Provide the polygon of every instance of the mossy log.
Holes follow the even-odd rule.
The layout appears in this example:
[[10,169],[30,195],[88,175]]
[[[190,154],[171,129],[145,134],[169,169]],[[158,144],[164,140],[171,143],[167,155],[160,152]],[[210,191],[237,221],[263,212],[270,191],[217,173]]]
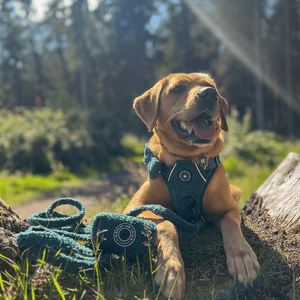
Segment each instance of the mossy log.
[[300,231],[300,155],[291,151],[278,167],[256,191],[252,193],[245,205],[243,215],[248,218],[251,217],[253,221],[258,218],[264,213],[267,212],[269,216],[273,219],[275,223],[279,224],[286,230],[296,232]]

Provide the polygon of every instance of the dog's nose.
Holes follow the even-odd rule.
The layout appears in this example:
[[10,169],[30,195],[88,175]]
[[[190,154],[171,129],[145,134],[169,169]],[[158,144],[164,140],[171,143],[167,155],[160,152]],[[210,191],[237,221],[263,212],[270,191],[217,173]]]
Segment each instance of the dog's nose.
[[197,92],[197,97],[201,100],[209,102],[214,102],[218,100],[217,94],[216,90],[212,87],[205,87],[201,89],[200,89],[198,93]]

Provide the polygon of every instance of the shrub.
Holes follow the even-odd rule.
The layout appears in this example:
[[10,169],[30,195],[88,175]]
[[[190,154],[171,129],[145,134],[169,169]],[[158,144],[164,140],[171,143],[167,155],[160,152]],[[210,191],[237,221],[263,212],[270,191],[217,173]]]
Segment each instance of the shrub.
[[279,141],[279,139],[274,132],[269,132],[253,131],[246,136],[236,147],[236,150],[239,156],[252,164],[256,163],[260,165],[264,165],[266,166],[273,167],[280,163],[281,157],[280,153],[282,152],[282,146]]
[[[236,159],[241,165],[243,161],[250,164],[257,164],[273,168],[276,165],[282,160],[285,155],[284,152],[283,142],[282,138],[273,132],[265,131],[251,131],[251,113],[246,113],[241,121],[236,117],[232,116],[228,118],[229,130],[228,132],[224,134],[225,138],[225,148],[221,155],[223,160],[229,158]],[[229,170],[233,164],[229,159],[228,164]],[[239,168],[237,162],[234,167]]]
[[231,156],[221,162],[223,163],[226,173],[229,178],[238,177],[244,176],[246,173],[245,171],[247,167],[246,163],[240,158],[238,157]]
[[12,114],[4,109],[0,111],[0,168],[4,168],[12,172],[19,170],[23,172],[30,172],[34,174],[46,174],[59,169],[63,166],[73,172],[81,172],[83,166],[101,167],[100,162],[106,161],[107,157],[121,152],[120,137],[120,126],[117,120],[110,114],[104,112],[98,113],[93,112],[87,115],[81,112],[72,112],[66,115],[61,111],[55,111],[49,108],[42,108],[31,110],[20,108],[18,114]]

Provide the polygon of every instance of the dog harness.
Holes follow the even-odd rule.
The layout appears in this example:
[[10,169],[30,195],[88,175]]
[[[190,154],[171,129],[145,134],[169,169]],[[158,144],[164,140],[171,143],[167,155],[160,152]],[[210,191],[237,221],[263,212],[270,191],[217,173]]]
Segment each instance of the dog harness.
[[197,164],[187,160],[177,160],[174,166],[168,166],[156,158],[151,151],[148,142],[145,147],[144,160],[148,167],[148,171],[150,179],[155,179],[160,173],[168,188],[170,193],[174,211],[178,216],[190,223],[195,223],[201,220],[205,223],[202,206],[204,193],[209,183],[217,169],[220,163],[219,155],[210,159],[202,158],[199,164]]

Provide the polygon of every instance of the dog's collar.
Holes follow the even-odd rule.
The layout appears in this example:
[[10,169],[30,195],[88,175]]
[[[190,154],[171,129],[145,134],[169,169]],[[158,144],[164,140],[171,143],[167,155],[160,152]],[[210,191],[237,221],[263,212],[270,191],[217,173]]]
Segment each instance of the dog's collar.
[[[161,170],[161,165],[162,167],[163,162],[154,156],[151,150],[150,151],[149,143],[145,143],[144,160],[144,164],[147,165],[148,169],[149,179],[153,180],[158,176]],[[208,171],[217,167],[220,163],[220,161],[219,156],[218,156],[207,159],[206,157],[201,158],[199,164],[195,164],[206,171]]]

